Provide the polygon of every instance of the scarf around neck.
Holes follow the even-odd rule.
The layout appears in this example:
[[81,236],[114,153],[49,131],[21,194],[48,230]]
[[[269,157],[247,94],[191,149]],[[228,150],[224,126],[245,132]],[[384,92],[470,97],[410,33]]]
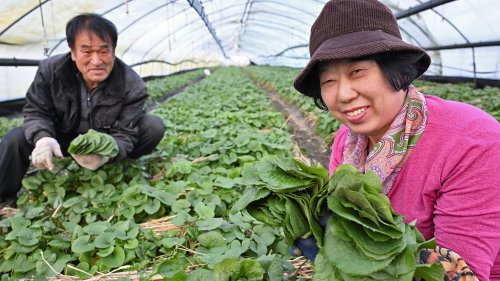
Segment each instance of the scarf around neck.
[[377,143],[371,152],[367,153],[369,141],[367,136],[362,134],[358,134],[350,130],[344,147],[344,163],[351,164],[364,173],[365,171],[372,170],[380,177],[383,185],[383,193],[388,194],[392,187],[392,185],[423,133],[425,129],[427,121],[427,113],[425,97],[412,86],[410,86],[403,105],[387,132],[384,135]]

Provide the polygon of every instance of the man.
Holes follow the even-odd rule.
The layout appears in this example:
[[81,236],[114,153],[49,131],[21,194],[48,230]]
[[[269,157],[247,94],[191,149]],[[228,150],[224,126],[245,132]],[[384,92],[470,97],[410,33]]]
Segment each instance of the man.
[[67,43],[70,49],[69,53],[51,57],[42,61],[26,96],[27,103],[23,109],[24,123],[22,127],[18,127],[5,134],[0,143],[0,205],[12,205],[21,186],[21,182],[30,164],[30,154],[34,166],[40,169],[54,170],[53,157],[68,156],[67,151],[69,144],[75,137],[92,129],[111,135],[118,145],[119,151],[118,155],[111,159],[98,155],[72,155],[78,164],[85,168],[94,170],[106,163],[118,161],[128,157],[134,159],[151,152],[163,137],[165,130],[162,120],[155,116],[145,114],[143,106],[148,95],[144,82],[132,69],[114,56],[117,42],[117,30],[112,22],[96,14],[81,14],[71,19],[66,26]]

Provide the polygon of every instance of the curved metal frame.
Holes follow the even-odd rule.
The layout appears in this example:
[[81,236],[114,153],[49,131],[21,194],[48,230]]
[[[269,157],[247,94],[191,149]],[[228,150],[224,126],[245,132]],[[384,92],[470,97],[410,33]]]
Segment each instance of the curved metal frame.
[[[61,44],[66,41],[66,37],[65,37],[59,41],[48,53],[49,57],[57,47]],[[110,9],[101,14],[101,16],[103,16],[122,6],[127,4],[125,3],[123,3],[116,6]],[[134,1],[132,0],[126,0],[129,2]]]
[[[308,25],[308,23],[300,20],[300,17],[293,17],[268,10],[259,10],[255,4],[262,3],[266,3],[282,6],[288,9],[297,10],[301,11],[304,15],[315,17],[312,13],[306,11],[299,8],[277,0],[249,0],[237,3],[213,12],[213,14],[219,13],[235,7],[245,6],[242,13],[235,13],[234,17],[238,16],[240,25],[237,42],[239,47],[242,40],[247,41],[241,37],[247,32],[261,34],[258,29],[250,28],[253,24],[284,31],[290,31],[293,22],[302,25]],[[476,59],[475,48],[480,47],[500,46],[500,41],[496,40],[475,42],[470,42],[465,34],[464,34],[448,19],[433,8],[452,2],[457,0],[431,0],[426,2],[419,1],[422,4],[394,13],[397,19],[407,18],[411,16],[427,10],[430,10],[445,21],[465,40],[466,44],[460,44],[436,46],[421,46],[418,39],[413,37],[411,33],[401,28],[404,33],[425,50],[434,51],[462,48],[470,48],[472,52],[473,70],[474,75],[483,73],[476,70]],[[200,0],[187,0],[188,5],[197,12],[204,25],[196,26],[196,30],[205,27],[209,31],[225,58],[227,58],[225,51],[228,45],[223,43],[215,31],[219,30],[229,28],[226,24],[231,16],[213,21],[209,21],[209,16],[205,12],[204,6]],[[147,18],[147,16],[171,4],[180,3],[173,0],[165,2],[151,10],[145,13],[138,18],[127,24],[120,32],[121,33],[130,28],[140,21]],[[25,18],[51,0],[40,0],[39,4],[32,8],[0,31],[0,37],[24,18]],[[12,58],[14,59],[0,59],[0,65],[5,65],[9,64],[17,66],[32,65],[38,62],[38,60],[27,60]],[[279,52],[272,55],[258,57],[277,57],[282,56],[288,51],[299,48],[307,47],[306,43],[293,46],[289,46]],[[174,34],[174,30],[171,33],[161,39],[143,54],[142,60],[158,45],[162,45],[161,42],[170,38]],[[102,13],[103,16],[127,4],[134,0],[128,0],[114,6]],[[252,22],[252,15],[260,15],[258,14],[272,15],[272,17],[266,16],[256,22]],[[63,38],[55,46],[50,49],[47,55],[50,55],[67,39]],[[137,39],[131,42],[122,54],[125,55],[132,45],[139,41],[143,35],[139,35]],[[325,4],[326,1],[318,0],[313,0],[317,3]],[[418,28],[423,31],[418,23],[412,23]],[[255,38],[254,43],[263,39],[261,38]],[[273,20],[280,17],[288,20]],[[168,64],[175,65],[180,63],[167,62]],[[164,51],[155,56],[160,57]],[[218,30],[219,22],[222,26]],[[206,40],[200,43],[205,44]],[[191,41],[186,44],[192,44]],[[182,10],[179,14],[186,10]],[[178,28],[175,32],[179,32]]]
[[205,25],[216,42],[223,54],[226,59],[227,57],[226,53],[222,45],[220,40],[217,35],[215,31],[211,25],[210,21],[208,20],[208,16],[205,14],[203,5],[202,4],[199,0],[187,0],[190,4],[197,12],[205,24]]
[[[431,10],[431,11],[439,16],[451,26],[468,44],[462,46],[467,46],[471,47],[473,64],[473,69],[474,81],[476,81],[477,77],[475,49],[466,36],[449,20],[445,16],[438,12],[434,10],[434,8],[450,2],[457,1],[455,0],[431,0],[421,4],[415,7],[413,7],[404,11],[399,12],[395,14],[396,19],[400,19],[405,18],[410,16],[427,10]],[[438,46],[436,47],[423,47],[424,49],[429,50],[440,50],[447,49],[447,46]],[[417,28],[421,29],[417,24]]]
[[46,1],[42,2],[34,7],[24,14],[18,18],[13,22],[5,28],[0,32],[0,36],[1,36],[18,22],[20,21],[27,16],[32,12],[38,8],[39,8],[43,5],[50,1],[51,0],[44,0]]

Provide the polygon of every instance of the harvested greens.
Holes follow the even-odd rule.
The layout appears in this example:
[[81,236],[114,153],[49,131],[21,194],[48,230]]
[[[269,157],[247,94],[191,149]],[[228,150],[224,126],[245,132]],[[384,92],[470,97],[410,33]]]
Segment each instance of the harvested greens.
[[319,208],[325,198],[328,173],[321,165],[309,166],[297,159],[283,158],[271,158],[270,160],[258,163],[254,166],[247,166],[243,172],[244,184],[248,185],[239,201],[231,209],[232,213],[245,209],[256,219],[269,225],[282,227],[288,244],[293,244],[294,239],[313,235],[320,244],[323,240],[323,231],[320,224],[320,217],[323,211]]
[[100,132],[90,129],[86,134],[82,134],[77,137],[73,139],[69,146],[68,151],[71,154],[78,154],[82,155],[93,154],[97,154],[110,157],[113,157],[117,155],[119,150],[116,142],[112,136],[105,133]]
[[[382,185],[378,176],[370,170],[364,174],[351,165],[345,164],[339,166],[328,182],[328,171],[318,164],[312,167],[296,159],[273,158],[244,170],[244,182],[248,185],[242,197],[232,208],[233,213],[244,209],[257,220],[269,225],[282,227],[287,241],[291,246],[296,238],[306,238],[312,235],[316,238],[320,250],[315,262],[314,280],[410,280],[414,277],[423,278],[428,281],[443,279],[444,269],[439,263],[431,264],[418,264],[420,248],[435,248],[435,239],[426,241],[420,232],[415,228],[415,222],[405,223],[404,218],[393,210],[387,197],[381,193]],[[331,214],[325,229],[321,228],[320,219],[327,209]]]

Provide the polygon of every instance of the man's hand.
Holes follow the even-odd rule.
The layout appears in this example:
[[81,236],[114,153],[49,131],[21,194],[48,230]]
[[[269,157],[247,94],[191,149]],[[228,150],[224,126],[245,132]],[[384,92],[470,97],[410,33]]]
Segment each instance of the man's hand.
[[56,139],[49,137],[43,137],[37,141],[31,155],[32,157],[32,162],[35,167],[42,170],[47,169],[51,171],[54,169],[54,166],[52,158],[55,156],[60,158],[64,158],[63,157],[60,147]]
[[109,161],[109,157],[100,155],[98,154],[91,154],[85,155],[73,154],[72,156],[79,165],[87,169],[91,170],[95,170],[97,169]]

